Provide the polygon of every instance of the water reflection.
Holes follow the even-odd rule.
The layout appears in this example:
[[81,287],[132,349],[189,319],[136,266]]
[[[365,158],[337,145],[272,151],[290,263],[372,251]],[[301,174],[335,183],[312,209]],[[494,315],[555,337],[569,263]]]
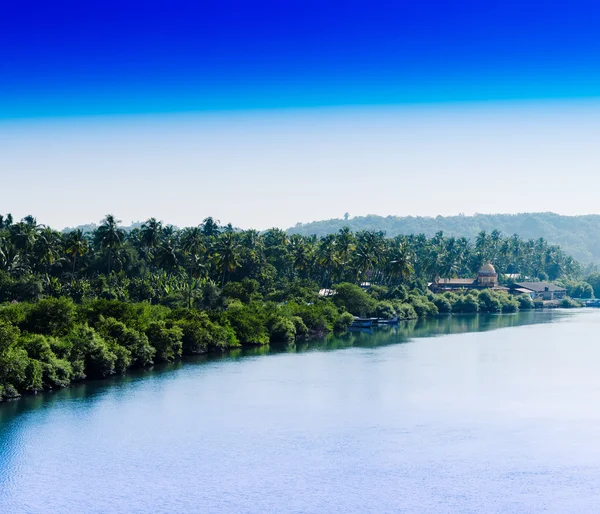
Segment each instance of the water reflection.
[[158,365],[144,370],[134,370],[125,375],[78,383],[68,388],[25,397],[0,404],[0,428],[16,416],[26,411],[50,408],[63,402],[74,402],[90,398],[103,393],[107,388],[125,393],[130,384],[152,377],[156,378],[164,374],[174,374],[184,366],[199,365],[222,360],[232,360],[284,353],[301,353],[313,351],[335,351],[354,347],[366,348],[405,343],[418,338],[433,337],[470,332],[479,332],[525,325],[548,323],[574,314],[573,311],[531,311],[508,315],[454,315],[400,322],[397,326],[388,325],[370,329],[352,330],[340,336],[331,334],[321,338],[313,338],[286,344],[272,344],[261,346],[240,348],[221,354],[206,355],[188,358],[184,361]]
[[[597,482],[600,453],[594,445],[600,418],[591,407],[600,388],[596,365],[600,352],[591,335],[600,323],[600,312],[574,316],[574,311],[547,311],[494,316],[448,316],[303,341],[240,349],[221,355],[203,356],[34,396],[0,405],[0,512],[88,512],[96,510],[138,512],[192,512],[201,507],[208,512],[270,511],[276,506],[296,512],[368,512],[376,505],[387,511],[399,511],[404,498],[419,512],[514,512],[504,500],[511,490],[518,502],[524,498],[583,499],[582,508],[568,509],[565,502],[555,510],[591,512],[598,503],[587,490]],[[462,336],[417,342],[419,338],[488,331],[537,324],[538,328],[487,334],[483,337]],[[244,487],[231,486],[231,476],[244,476]],[[480,490],[489,492],[490,504],[481,503]],[[580,477],[579,489],[571,491],[572,477]],[[465,496],[464,483],[473,484],[471,497]],[[529,473],[522,483],[514,480],[524,471]],[[551,327],[540,325],[573,317]],[[298,494],[298,484],[303,484],[308,494]],[[537,511],[528,503],[521,512]],[[523,494],[524,483],[533,493]],[[455,498],[447,510],[439,509]]]

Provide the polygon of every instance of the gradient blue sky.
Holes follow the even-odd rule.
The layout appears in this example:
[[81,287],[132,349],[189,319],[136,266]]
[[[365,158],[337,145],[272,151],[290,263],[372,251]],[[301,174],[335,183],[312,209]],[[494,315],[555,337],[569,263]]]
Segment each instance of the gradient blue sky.
[[[351,214],[442,214],[544,210],[572,213],[599,212],[592,190],[598,187],[600,117],[600,3],[580,0],[565,2],[468,1],[458,2],[304,1],[122,2],[3,2],[0,15],[0,211],[37,215],[40,221],[61,226],[97,220],[109,210],[128,222],[154,215],[180,225],[196,223],[208,214],[244,227],[288,226],[298,221]],[[483,183],[499,192],[496,198],[481,199]]]

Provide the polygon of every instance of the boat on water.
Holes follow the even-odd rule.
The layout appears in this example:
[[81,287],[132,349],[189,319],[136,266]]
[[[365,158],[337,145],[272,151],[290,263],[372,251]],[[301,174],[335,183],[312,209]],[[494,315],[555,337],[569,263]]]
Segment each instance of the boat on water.
[[354,317],[354,320],[351,326],[351,328],[367,328],[371,327],[373,323],[373,319],[371,318],[366,318]]
[[377,322],[379,324],[398,324],[399,320],[399,316],[395,316],[394,318],[388,319],[378,319]]
[[578,300],[583,304],[584,307],[589,307],[600,308],[600,299],[582,299]]

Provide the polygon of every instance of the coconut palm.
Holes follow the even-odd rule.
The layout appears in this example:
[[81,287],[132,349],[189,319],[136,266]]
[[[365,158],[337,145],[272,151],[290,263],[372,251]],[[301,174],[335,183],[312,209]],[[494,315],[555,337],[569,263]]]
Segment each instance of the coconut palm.
[[241,246],[239,243],[236,233],[232,232],[225,232],[219,236],[215,246],[216,252],[214,257],[217,267],[221,270],[222,276],[221,284],[224,285],[226,274],[229,275],[239,267],[240,263],[240,258]]
[[397,241],[392,247],[388,259],[385,264],[385,272],[390,277],[393,284],[397,284],[400,280],[409,278],[414,271],[411,260],[412,260],[412,255],[407,243],[404,241]]
[[62,243],[60,234],[48,227],[44,227],[39,232],[34,249],[35,254],[39,263],[45,265],[45,271],[47,275],[50,269],[55,263],[61,259],[62,249]]
[[108,252],[107,275],[110,277],[112,261],[115,256],[116,252],[122,245],[125,238],[125,231],[118,226],[121,220],[117,220],[115,216],[109,213],[102,221],[100,226],[96,230],[94,234],[94,242],[96,246],[107,251]]
[[82,257],[89,252],[89,241],[81,229],[77,229],[67,234],[66,239],[65,250],[72,260],[72,273],[75,275],[77,258]]
[[9,227],[9,232],[15,248],[20,252],[22,264],[26,266],[29,264],[29,260],[33,250],[41,227],[36,224],[35,218],[28,216],[20,222]]
[[211,217],[207,217],[207,218],[203,220],[201,227],[203,232],[205,236],[210,237],[216,237],[220,233],[219,220],[215,220]]
[[158,221],[154,218],[150,218],[142,224],[140,231],[140,240],[141,244],[151,251],[159,246],[162,236],[163,231],[162,222]]
[[307,242],[305,238],[297,234],[290,236],[289,251],[292,257],[294,269],[302,275],[306,275],[313,261],[312,248]]

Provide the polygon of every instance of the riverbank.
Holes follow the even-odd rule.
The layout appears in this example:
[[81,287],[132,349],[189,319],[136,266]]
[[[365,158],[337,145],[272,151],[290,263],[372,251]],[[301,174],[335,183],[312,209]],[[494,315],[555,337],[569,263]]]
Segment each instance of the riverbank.
[[[324,300],[319,304],[302,306],[299,310],[291,304],[263,306],[262,314],[257,312],[258,306],[236,306],[225,312],[211,313],[181,309],[175,310],[147,304],[126,304],[114,301],[99,301],[76,305],[64,299],[50,299],[33,304],[13,304],[0,307],[0,333],[3,343],[0,365],[3,379],[0,397],[4,400],[14,399],[24,394],[36,394],[45,390],[57,390],[82,381],[105,378],[197,356],[233,355],[237,352],[260,354],[269,352],[272,344],[291,344],[311,346],[324,339],[327,333],[345,333],[353,317],[337,310],[330,302]],[[386,327],[396,334],[401,334],[409,327],[417,327],[422,320],[434,320],[435,314],[403,321],[396,327]],[[294,322],[312,327],[292,336],[278,328],[285,323],[292,327]],[[252,336],[261,331],[269,335],[258,343]],[[351,340],[356,336],[353,331],[345,336]],[[385,333],[386,326],[375,331]],[[471,325],[464,330],[477,329]],[[344,326],[339,322],[345,318]],[[319,318],[328,314],[329,318]]]
[[554,310],[530,310],[515,314],[468,314],[440,315],[402,321],[397,325],[376,327],[369,330],[350,330],[342,334],[328,334],[321,336],[310,336],[290,342],[275,342],[262,345],[241,345],[235,348],[192,355],[185,355],[178,359],[170,362],[158,362],[143,368],[129,368],[126,373],[75,381],[64,387],[57,387],[37,392],[25,393],[21,396],[0,403],[0,413],[17,412],[41,405],[49,401],[83,398],[98,391],[115,386],[124,387],[139,380],[176,372],[186,366],[204,365],[224,361],[290,353],[327,352],[353,348],[373,348],[390,345],[407,343],[416,339],[479,332],[552,322],[570,315],[572,311]]

